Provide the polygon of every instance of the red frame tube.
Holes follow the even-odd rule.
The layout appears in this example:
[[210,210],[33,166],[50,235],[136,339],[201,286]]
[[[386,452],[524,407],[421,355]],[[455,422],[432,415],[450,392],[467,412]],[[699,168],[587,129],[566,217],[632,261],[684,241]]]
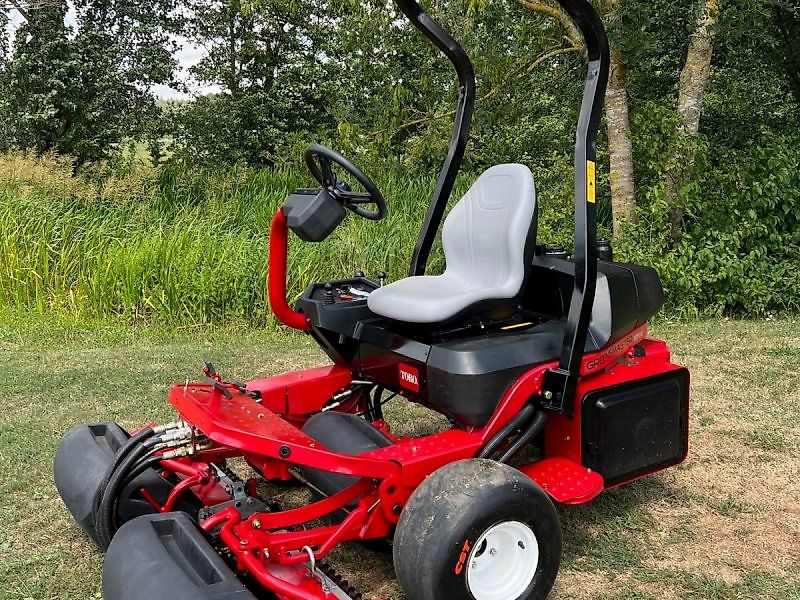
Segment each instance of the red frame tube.
[[159,508],[159,512],[170,512],[181,495],[187,490],[196,485],[204,483],[207,477],[205,474],[197,474],[182,480],[173,487],[168,496],[163,506]]
[[287,265],[288,243],[288,231],[286,218],[281,207],[275,214],[271,224],[269,244],[269,260],[268,289],[269,303],[275,316],[283,323],[292,328],[304,331],[310,330],[311,326],[303,314],[294,310],[287,302]]

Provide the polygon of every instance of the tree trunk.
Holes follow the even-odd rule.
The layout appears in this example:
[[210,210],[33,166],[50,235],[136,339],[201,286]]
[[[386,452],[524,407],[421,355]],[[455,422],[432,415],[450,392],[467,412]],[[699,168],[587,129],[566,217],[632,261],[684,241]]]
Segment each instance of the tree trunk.
[[636,222],[635,183],[633,165],[633,154],[629,116],[625,58],[612,43],[611,50],[611,67],[605,102],[606,119],[610,161],[610,179],[614,238],[616,242],[622,240],[625,224]]
[[[682,119],[682,132],[687,135],[696,136],[699,128],[702,105],[710,73],[713,51],[713,40],[722,0],[701,0],[702,11],[695,31],[690,37],[686,60],[680,75],[678,103],[678,111]],[[683,215],[680,207],[676,206],[677,191],[685,181],[680,172],[670,172],[665,183],[665,199],[671,207],[672,231],[673,240],[677,236],[683,223]]]
[[[628,103],[626,61],[622,53],[612,43],[611,48],[611,65],[610,76],[605,99],[605,107],[610,159],[610,177],[614,238],[618,242],[622,237],[625,224],[635,222],[636,218],[635,195],[635,185]],[[572,19],[558,6],[535,0],[517,0],[526,9],[557,19],[565,30],[567,38],[574,48],[584,48],[583,37]],[[608,20],[614,20],[620,0],[606,0],[604,6]]]

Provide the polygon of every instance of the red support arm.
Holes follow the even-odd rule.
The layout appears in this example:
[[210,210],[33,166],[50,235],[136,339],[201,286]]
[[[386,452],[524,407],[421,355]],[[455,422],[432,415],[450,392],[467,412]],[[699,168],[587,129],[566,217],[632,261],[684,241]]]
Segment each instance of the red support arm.
[[269,303],[276,317],[283,323],[292,328],[305,331],[310,330],[311,326],[303,314],[294,310],[288,303],[286,298],[287,292],[286,280],[287,276],[288,229],[286,219],[280,207],[272,219],[269,244],[269,272],[268,281]]

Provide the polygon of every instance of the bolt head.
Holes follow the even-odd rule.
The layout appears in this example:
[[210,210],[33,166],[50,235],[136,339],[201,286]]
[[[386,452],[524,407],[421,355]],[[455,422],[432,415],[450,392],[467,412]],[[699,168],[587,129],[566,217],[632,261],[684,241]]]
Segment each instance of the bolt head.
[[259,529],[261,526],[261,521],[258,519],[254,519],[251,523],[252,527],[255,529]]
[[489,552],[490,554],[490,555],[494,556],[497,555],[497,549],[495,548],[491,548]]
[[245,539],[241,539],[240,541],[240,545],[243,546],[243,547],[248,545],[248,541]]
[[550,390],[544,392],[544,398],[547,400],[552,400],[553,396],[553,394]]

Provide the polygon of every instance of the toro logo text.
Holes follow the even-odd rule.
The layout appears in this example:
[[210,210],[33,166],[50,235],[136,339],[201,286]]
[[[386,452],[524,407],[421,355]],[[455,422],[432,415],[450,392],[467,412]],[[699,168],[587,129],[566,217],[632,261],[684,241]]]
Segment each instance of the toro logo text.
[[401,363],[398,365],[399,373],[399,386],[413,392],[419,392],[420,390],[419,372],[417,368]]

